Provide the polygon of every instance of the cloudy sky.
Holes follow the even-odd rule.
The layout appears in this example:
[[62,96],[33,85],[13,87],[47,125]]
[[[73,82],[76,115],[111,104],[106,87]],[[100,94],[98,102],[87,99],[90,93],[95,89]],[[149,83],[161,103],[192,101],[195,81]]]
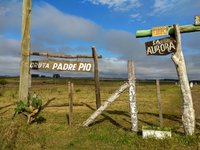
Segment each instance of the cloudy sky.
[[[31,36],[31,52],[35,51],[64,54],[91,54],[91,47],[95,46],[98,53],[104,57],[99,61],[101,77],[123,77],[127,76],[127,60],[131,59],[135,62],[136,74],[136,78],[177,78],[176,70],[170,55],[164,56],[146,56],[146,52],[144,44],[147,41],[151,41],[152,37],[136,39],[135,35],[137,30],[150,29],[155,26],[171,25],[176,24],[183,25],[194,24],[194,15],[200,15],[200,0],[193,1],[189,0],[113,0],[38,0],[32,0]],[[0,0],[0,75],[19,75],[20,54],[21,42],[21,29],[22,7],[22,0]],[[182,41],[183,51],[186,61],[189,79],[200,79],[200,32],[182,34]],[[66,72],[62,73],[63,76],[92,76],[85,73],[83,74]],[[52,71],[47,74],[53,74]],[[40,74],[45,73],[40,71]]]

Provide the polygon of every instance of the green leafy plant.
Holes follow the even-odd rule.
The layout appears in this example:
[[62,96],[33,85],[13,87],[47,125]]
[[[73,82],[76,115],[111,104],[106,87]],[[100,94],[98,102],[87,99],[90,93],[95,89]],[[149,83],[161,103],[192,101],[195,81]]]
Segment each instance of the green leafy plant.
[[27,99],[27,101],[23,102],[25,101],[19,100],[17,103],[17,107],[15,109],[15,113],[13,117],[14,118],[16,114],[18,114],[22,113],[28,117],[27,123],[29,124],[34,120],[35,120],[39,113],[41,109],[42,105],[42,101],[39,97],[39,96],[35,94],[31,97],[33,98]]

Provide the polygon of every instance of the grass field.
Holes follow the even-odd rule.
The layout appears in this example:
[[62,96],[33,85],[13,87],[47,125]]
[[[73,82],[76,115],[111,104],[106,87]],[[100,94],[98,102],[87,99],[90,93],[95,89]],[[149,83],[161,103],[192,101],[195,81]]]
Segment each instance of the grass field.
[[[198,136],[200,132],[200,129],[197,125],[195,136],[185,136],[183,130],[181,119],[181,96],[179,87],[173,83],[161,83],[161,97],[163,108],[164,126],[172,128],[172,138],[168,138],[163,140],[157,140],[152,138],[148,139],[142,139],[141,130],[144,125],[152,125],[159,126],[159,121],[156,94],[156,88],[155,83],[137,82],[137,102],[139,130],[138,135],[130,131],[131,127],[129,109],[129,102],[128,91],[124,92],[103,114],[96,118],[94,123],[92,123],[89,127],[84,128],[80,125],[93,113],[96,108],[95,102],[94,83],[92,80],[68,79],[53,79],[49,78],[45,79],[33,79],[31,93],[35,93],[39,95],[43,101],[43,105],[48,103],[48,106],[43,109],[40,114],[40,119],[36,122],[30,125],[26,125],[26,118],[22,115],[17,115],[14,120],[11,119],[14,112],[15,105],[18,98],[18,79],[14,78],[8,78],[5,86],[0,88],[0,149],[15,149],[19,150],[36,149],[50,149],[54,150],[65,149],[71,149],[75,150],[84,149],[88,150],[92,149],[121,149],[132,149],[130,150],[139,149],[143,150],[160,149],[175,149],[173,150],[190,149],[192,150],[200,148],[200,143]],[[69,109],[67,106],[61,107],[47,107],[49,106],[68,103],[67,86],[68,81],[73,82],[75,87],[74,94],[74,103],[83,103],[83,106],[74,106],[73,122],[73,126],[68,126],[67,116]],[[102,102],[106,100],[124,81],[101,81],[101,94]],[[195,85],[192,90],[195,95],[194,100],[197,105],[200,92],[200,85]]]

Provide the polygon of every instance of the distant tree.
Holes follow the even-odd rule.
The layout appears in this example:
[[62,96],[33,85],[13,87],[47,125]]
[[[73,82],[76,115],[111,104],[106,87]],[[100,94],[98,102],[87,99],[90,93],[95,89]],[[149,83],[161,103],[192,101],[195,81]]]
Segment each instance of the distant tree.
[[41,78],[46,78],[46,75],[41,75]]
[[39,78],[41,76],[38,74],[31,74],[31,77],[34,78]]
[[53,78],[60,78],[60,74],[53,74]]

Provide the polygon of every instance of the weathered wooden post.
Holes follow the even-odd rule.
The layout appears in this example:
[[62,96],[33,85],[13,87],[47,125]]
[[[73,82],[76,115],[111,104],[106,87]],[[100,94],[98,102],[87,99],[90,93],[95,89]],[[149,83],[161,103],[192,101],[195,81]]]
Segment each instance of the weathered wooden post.
[[96,48],[94,47],[92,47],[92,52],[94,63],[94,73],[95,87],[96,102],[96,108],[98,109],[101,105],[100,89],[100,87],[99,75],[98,62],[98,56],[96,50]]
[[138,123],[137,114],[136,99],[136,92],[135,88],[136,90],[135,79],[135,73],[134,69],[135,70],[133,61],[132,60],[128,60],[128,75],[129,89],[129,93],[130,107],[131,121],[132,127],[132,131],[137,132],[138,130]]
[[180,82],[181,91],[183,96],[183,111],[182,118],[184,129],[186,133],[191,135],[194,134],[195,126],[195,113],[194,113],[192,97],[191,92],[187,75],[186,67],[184,57],[182,52],[181,41],[181,37],[180,30],[178,25],[174,25],[175,32],[175,36],[177,43],[176,47],[177,51],[173,54],[172,55],[172,59],[176,66],[177,72]]
[[162,129],[163,125],[163,120],[162,107],[160,93],[160,82],[157,78],[156,82],[157,92],[157,98],[158,106],[159,114],[160,126]]
[[73,120],[73,95],[74,87],[73,83],[68,82],[68,90],[69,104],[69,124],[71,127]]
[[106,101],[92,114],[87,120],[83,122],[83,126],[85,127],[87,126],[94,121],[95,118],[99,115],[110,105],[111,105],[111,103],[115,101],[120,95],[122,93],[129,87],[129,84],[127,83],[125,83],[119,87],[119,89],[114,92],[107,100],[108,101]]
[[31,13],[32,1],[30,0],[23,0],[22,25],[22,35],[21,52],[21,57],[20,72],[20,76],[19,93],[19,99],[24,101],[25,100],[28,98],[29,80],[30,68],[29,70],[30,62],[30,35]]

